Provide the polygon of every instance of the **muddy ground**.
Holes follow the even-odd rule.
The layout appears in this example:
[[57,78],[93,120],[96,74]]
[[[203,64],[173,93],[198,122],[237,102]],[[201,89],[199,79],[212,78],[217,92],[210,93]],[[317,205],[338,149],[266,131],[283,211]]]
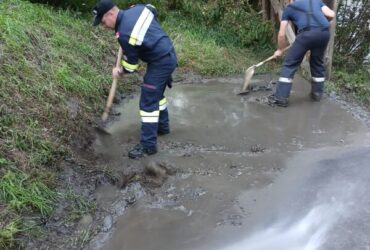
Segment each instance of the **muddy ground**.
[[137,143],[139,123],[137,112],[137,95],[123,95],[122,102],[116,106],[114,113],[122,115],[111,117],[112,121],[108,128],[113,136],[92,135],[90,149],[93,153],[88,160],[66,160],[61,168],[59,192],[64,193],[73,191],[97,206],[88,213],[78,212],[75,220],[71,219],[71,200],[64,200],[59,203],[55,213],[45,224],[45,237],[40,241],[30,241],[27,249],[217,249],[204,247],[205,242],[219,246],[218,236],[223,233],[231,241],[242,227],[244,232],[251,230],[245,225],[252,224],[257,217],[252,216],[259,196],[255,194],[240,194],[240,190],[251,192],[271,186],[289,166],[285,161],[302,152],[333,147],[348,147],[355,144],[368,145],[360,139],[369,137],[370,113],[344,97],[330,93],[321,104],[308,102],[306,97],[308,85],[301,77],[297,78],[298,85],[292,94],[291,106],[287,109],[279,109],[268,106],[266,97],[272,92],[274,75],[264,75],[256,76],[248,95],[242,96],[237,95],[242,83],[242,77],[203,79],[199,75],[177,75],[174,89],[181,89],[169,95],[172,134],[158,139],[160,151],[158,155],[140,160],[128,160],[126,151]]

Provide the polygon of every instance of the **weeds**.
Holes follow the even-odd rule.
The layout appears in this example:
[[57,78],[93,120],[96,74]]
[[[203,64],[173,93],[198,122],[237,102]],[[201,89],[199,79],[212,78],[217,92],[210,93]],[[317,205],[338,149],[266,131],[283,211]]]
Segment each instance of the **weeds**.
[[3,216],[4,215],[0,216],[1,221],[0,222],[1,227],[0,228],[0,249],[8,249],[14,246],[15,242],[15,238],[17,234],[18,234],[22,231],[21,226],[21,220],[19,217],[15,218],[9,222],[4,222],[4,220]]
[[273,51],[270,49],[261,49],[243,48],[240,46],[235,46],[235,37],[229,36],[217,28],[209,28],[204,26],[200,26],[196,23],[179,19],[174,15],[169,15],[166,20],[161,23],[168,32],[169,36],[173,39],[179,59],[179,66],[184,70],[193,70],[205,76],[223,76],[233,74],[241,74],[245,69],[259,61]]
[[[0,7],[0,35],[1,39],[0,78],[0,97],[2,101],[0,108],[0,151],[3,155],[4,160],[12,162],[23,169],[55,165],[63,156],[69,153],[68,145],[72,144],[79,131],[86,121],[84,118],[100,112],[104,105],[104,91],[110,87],[110,66],[108,58],[115,58],[107,44],[101,44],[101,40],[111,41],[107,38],[97,40],[96,35],[89,22],[76,18],[75,14],[69,11],[56,11],[41,5],[30,4],[26,1],[14,0],[3,1]],[[66,104],[70,98],[79,98],[79,112],[75,118],[71,120],[71,113]]]
[[82,249],[88,244],[92,237],[93,236],[91,228],[92,227],[88,227],[88,228],[81,230],[77,236],[71,239],[70,244],[70,246],[78,249]]
[[337,70],[333,71],[333,80],[328,84],[327,89],[342,93],[351,95],[353,97],[358,101],[367,107],[369,107],[370,103],[370,73],[364,68],[360,67],[351,73],[345,72],[347,71]]
[[0,199],[4,201],[17,211],[32,211],[40,213],[44,216],[50,215],[53,209],[53,204],[58,196],[58,194],[53,191],[40,181],[36,179],[32,179],[28,176],[22,172],[17,173],[9,171],[0,179]]
[[80,219],[83,215],[90,214],[96,209],[96,204],[93,202],[79,195],[78,195],[71,191],[70,191],[65,194],[64,198],[68,201],[69,206],[68,207],[69,212],[69,216],[68,220],[73,221]]

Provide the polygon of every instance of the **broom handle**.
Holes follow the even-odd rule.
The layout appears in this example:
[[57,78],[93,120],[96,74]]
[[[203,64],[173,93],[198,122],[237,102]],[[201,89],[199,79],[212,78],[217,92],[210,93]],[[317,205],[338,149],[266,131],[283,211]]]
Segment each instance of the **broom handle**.
[[[263,61],[259,63],[256,65],[254,66],[257,67],[258,67],[271,60],[275,59],[276,57],[277,56],[273,55]],[[282,50],[283,53],[292,46],[290,45],[286,47]]]
[[[113,101],[115,95],[117,84],[117,78],[115,77],[114,76],[113,80],[109,94],[106,105],[106,107],[102,115],[102,120],[105,121],[108,117]],[[123,52],[121,47],[120,46],[118,53],[116,64],[116,67],[119,67],[120,65],[121,60]]]

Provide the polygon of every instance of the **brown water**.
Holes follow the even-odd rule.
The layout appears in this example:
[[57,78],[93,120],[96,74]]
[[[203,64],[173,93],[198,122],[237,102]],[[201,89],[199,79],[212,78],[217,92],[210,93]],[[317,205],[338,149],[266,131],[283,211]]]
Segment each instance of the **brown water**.
[[[318,104],[309,100],[309,83],[297,77],[288,108],[276,108],[266,105],[266,98],[271,92],[254,92],[245,96],[236,95],[242,85],[226,79],[199,84],[178,85],[167,92],[171,124],[171,134],[158,138],[159,151],[157,155],[140,160],[129,160],[126,155],[127,150],[138,142],[140,124],[137,97],[126,101],[121,110],[121,120],[112,126],[113,139],[96,141],[96,150],[107,157],[106,167],[114,171],[145,165],[149,161],[165,161],[181,171],[169,178],[162,187],[155,190],[153,195],[146,194],[120,217],[105,244],[91,247],[98,249],[152,250],[213,249],[319,249],[325,245],[337,217],[348,211],[348,198],[328,191],[319,199],[321,190],[337,190],[336,186],[341,187],[339,179],[325,171],[321,177],[323,162],[340,158],[345,155],[356,155],[354,162],[361,167],[356,173],[350,173],[351,179],[342,182],[349,186],[354,185],[353,192],[358,193],[363,189],[362,179],[361,169],[370,169],[368,158],[370,131],[365,125],[335,103],[325,99]],[[97,195],[103,197],[119,195],[118,191],[102,188]],[[331,170],[337,166],[342,166],[346,158],[329,165]],[[366,206],[370,202],[359,199],[352,201]],[[366,245],[366,240],[360,237],[356,243]],[[267,79],[256,79],[257,84],[263,84]],[[337,195],[338,203],[329,202]],[[312,176],[320,177],[311,182]],[[361,210],[365,216],[369,211]],[[357,151],[366,153],[355,154]]]

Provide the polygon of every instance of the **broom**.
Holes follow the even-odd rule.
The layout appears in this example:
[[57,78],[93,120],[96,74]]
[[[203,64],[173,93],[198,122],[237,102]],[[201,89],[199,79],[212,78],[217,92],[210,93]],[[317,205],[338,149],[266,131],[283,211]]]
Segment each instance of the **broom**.
[[[277,56],[273,55],[263,61],[258,63],[258,64],[253,65],[246,70],[245,75],[243,87],[242,86],[241,92],[237,93],[240,95],[248,94],[249,92],[249,90],[247,89],[252,78],[254,74],[256,68],[262,66],[263,64],[276,58],[276,57]],[[284,52],[291,47],[289,46],[285,48],[284,48],[282,52]]]

